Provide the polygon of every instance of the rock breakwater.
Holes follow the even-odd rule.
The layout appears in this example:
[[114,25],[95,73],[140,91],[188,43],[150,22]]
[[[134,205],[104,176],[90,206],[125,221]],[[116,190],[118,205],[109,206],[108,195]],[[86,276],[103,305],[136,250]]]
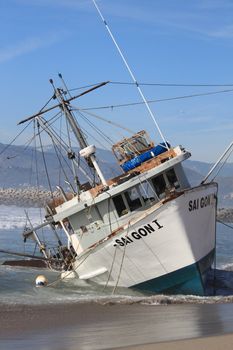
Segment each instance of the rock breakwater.
[[[51,198],[51,192],[44,189],[30,188],[17,189],[15,188],[8,188],[6,189],[0,188],[0,204],[7,205],[15,205],[21,207],[43,207]],[[55,197],[59,194],[55,193]]]

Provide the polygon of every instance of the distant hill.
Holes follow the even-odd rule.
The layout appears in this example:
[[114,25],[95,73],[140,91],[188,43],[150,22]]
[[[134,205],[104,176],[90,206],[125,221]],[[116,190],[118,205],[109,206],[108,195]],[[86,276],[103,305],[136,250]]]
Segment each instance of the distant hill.
[[[40,151],[35,152],[34,148],[29,147],[26,149],[22,146],[12,146],[8,148],[2,153],[2,152],[6,147],[6,145],[0,144],[0,188],[19,187],[37,186],[37,184],[48,189],[48,182],[46,174],[46,169],[44,165],[43,156]],[[72,171],[71,164],[64,153],[59,162],[55,152],[51,147],[47,147],[44,153],[48,172],[50,176],[51,185],[54,186],[60,184],[64,185],[64,180],[67,176],[69,181],[72,181]],[[114,159],[110,151],[102,150],[97,150],[98,161],[103,171],[106,178],[114,177],[122,171]],[[81,182],[85,182],[87,180],[81,171],[78,175]],[[87,167],[84,160],[77,159],[83,167],[87,169]],[[88,170],[91,179],[94,175]],[[64,170],[64,173],[61,169],[61,163]]]
[[[219,196],[218,207],[233,207],[233,163],[226,163],[221,170],[219,174],[215,180],[219,186],[218,191],[219,189]],[[184,164],[185,171],[187,176],[189,180],[192,185],[198,185],[203,179],[207,174],[211,168],[214,164],[196,161],[187,160]],[[212,177],[209,178],[212,179]]]
[[[24,146],[11,146],[2,153],[3,149],[5,149],[6,145],[0,143],[0,188],[20,188],[36,186],[38,184],[43,188],[48,189],[48,183],[46,175],[46,171],[44,166],[42,153],[38,151],[35,153],[34,148],[27,147],[26,150]],[[233,207],[233,163],[227,163],[220,172],[220,176],[216,179],[219,185],[219,207]],[[63,187],[67,186],[64,181],[64,175],[61,169],[60,164],[52,147],[49,146],[45,148],[45,156],[47,167],[50,177],[51,184],[54,188],[58,184],[62,184]],[[214,164],[196,161],[188,160],[184,164],[185,171],[189,180],[192,185],[198,185]],[[121,169],[116,162],[114,157],[110,151],[99,149],[97,149],[98,160],[106,178],[111,178],[121,173]],[[69,180],[71,181],[72,177],[71,169],[63,159],[62,163]],[[83,174],[79,172],[80,181],[85,182],[86,180]],[[37,174],[35,163],[37,163],[38,175]]]

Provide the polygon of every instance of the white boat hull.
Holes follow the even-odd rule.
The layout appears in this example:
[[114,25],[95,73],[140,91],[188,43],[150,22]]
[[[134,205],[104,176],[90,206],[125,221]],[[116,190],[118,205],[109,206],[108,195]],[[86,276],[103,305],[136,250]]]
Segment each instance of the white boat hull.
[[116,287],[129,287],[156,292],[205,294],[204,275],[210,268],[214,257],[215,247],[216,204],[217,184],[207,184],[185,191],[182,195],[165,203],[159,208],[151,208],[142,214],[142,217],[135,222],[131,220],[124,231],[110,237],[88,251],[76,260],[74,267],[80,279],[91,280],[102,285]]

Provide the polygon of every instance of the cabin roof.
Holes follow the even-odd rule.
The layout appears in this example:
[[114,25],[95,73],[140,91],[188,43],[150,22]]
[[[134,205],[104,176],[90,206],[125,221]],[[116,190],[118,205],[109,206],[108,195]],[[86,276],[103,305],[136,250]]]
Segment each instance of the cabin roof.
[[[150,159],[150,166],[142,168],[140,172],[135,174],[131,173],[128,173],[120,177],[109,180],[110,187],[107,192],[102,185],[99,185],[94,188],[83,193],[86,198],[87,199],[78,201],[78,196],[74,196],[74,198],[62,204],[55,208],[57,213],[54,217],[55,221],[59,221],[66,217],[70,216],[85,209],[85,208],[94,204],[97,204],[109,198],[109,195],[114,196],[130,188],[135,186],[141,182],[145,181],[145,177],[149,178],[163,172],[190,157],[190,153],[177,147],[178,148],[173,149],[174,155],[169,159],[164,158],[165,160],[156,165]],[[120,184],[119,181],[120,178],[124,180]],[[118,178],[118,182],[113,182]],[[157,159],[151,159],[154,161]],[[80,196],[82,197],[82,193]]]

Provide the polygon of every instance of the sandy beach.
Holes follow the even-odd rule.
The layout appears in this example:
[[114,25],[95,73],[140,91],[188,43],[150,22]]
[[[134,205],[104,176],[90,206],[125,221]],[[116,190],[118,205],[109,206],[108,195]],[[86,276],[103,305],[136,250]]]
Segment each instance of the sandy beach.
[[233,334],[228,334],[228,335],[212,337],[207,337],[177,341],[170,342],[158,343],[143,345],[135,345],[132,347],[123,348],[126,350],[188,350],[186,349],[193,350],[218,350],[222,349],[227,350],[231,350],[233,347]]
[[102,305],[94,303],[72,304],[26,305],[1,305],[0,322],[0,349],[25,349],[56,350],[67,349],[71,350],[90,349],[140,349],[149,350],[153,349],[164,350],[171,349],[175,350],[190,349],[232,349],[233,344],[233,320],[233,304],[195,305],[162,305],[158,306],[132,305]]

